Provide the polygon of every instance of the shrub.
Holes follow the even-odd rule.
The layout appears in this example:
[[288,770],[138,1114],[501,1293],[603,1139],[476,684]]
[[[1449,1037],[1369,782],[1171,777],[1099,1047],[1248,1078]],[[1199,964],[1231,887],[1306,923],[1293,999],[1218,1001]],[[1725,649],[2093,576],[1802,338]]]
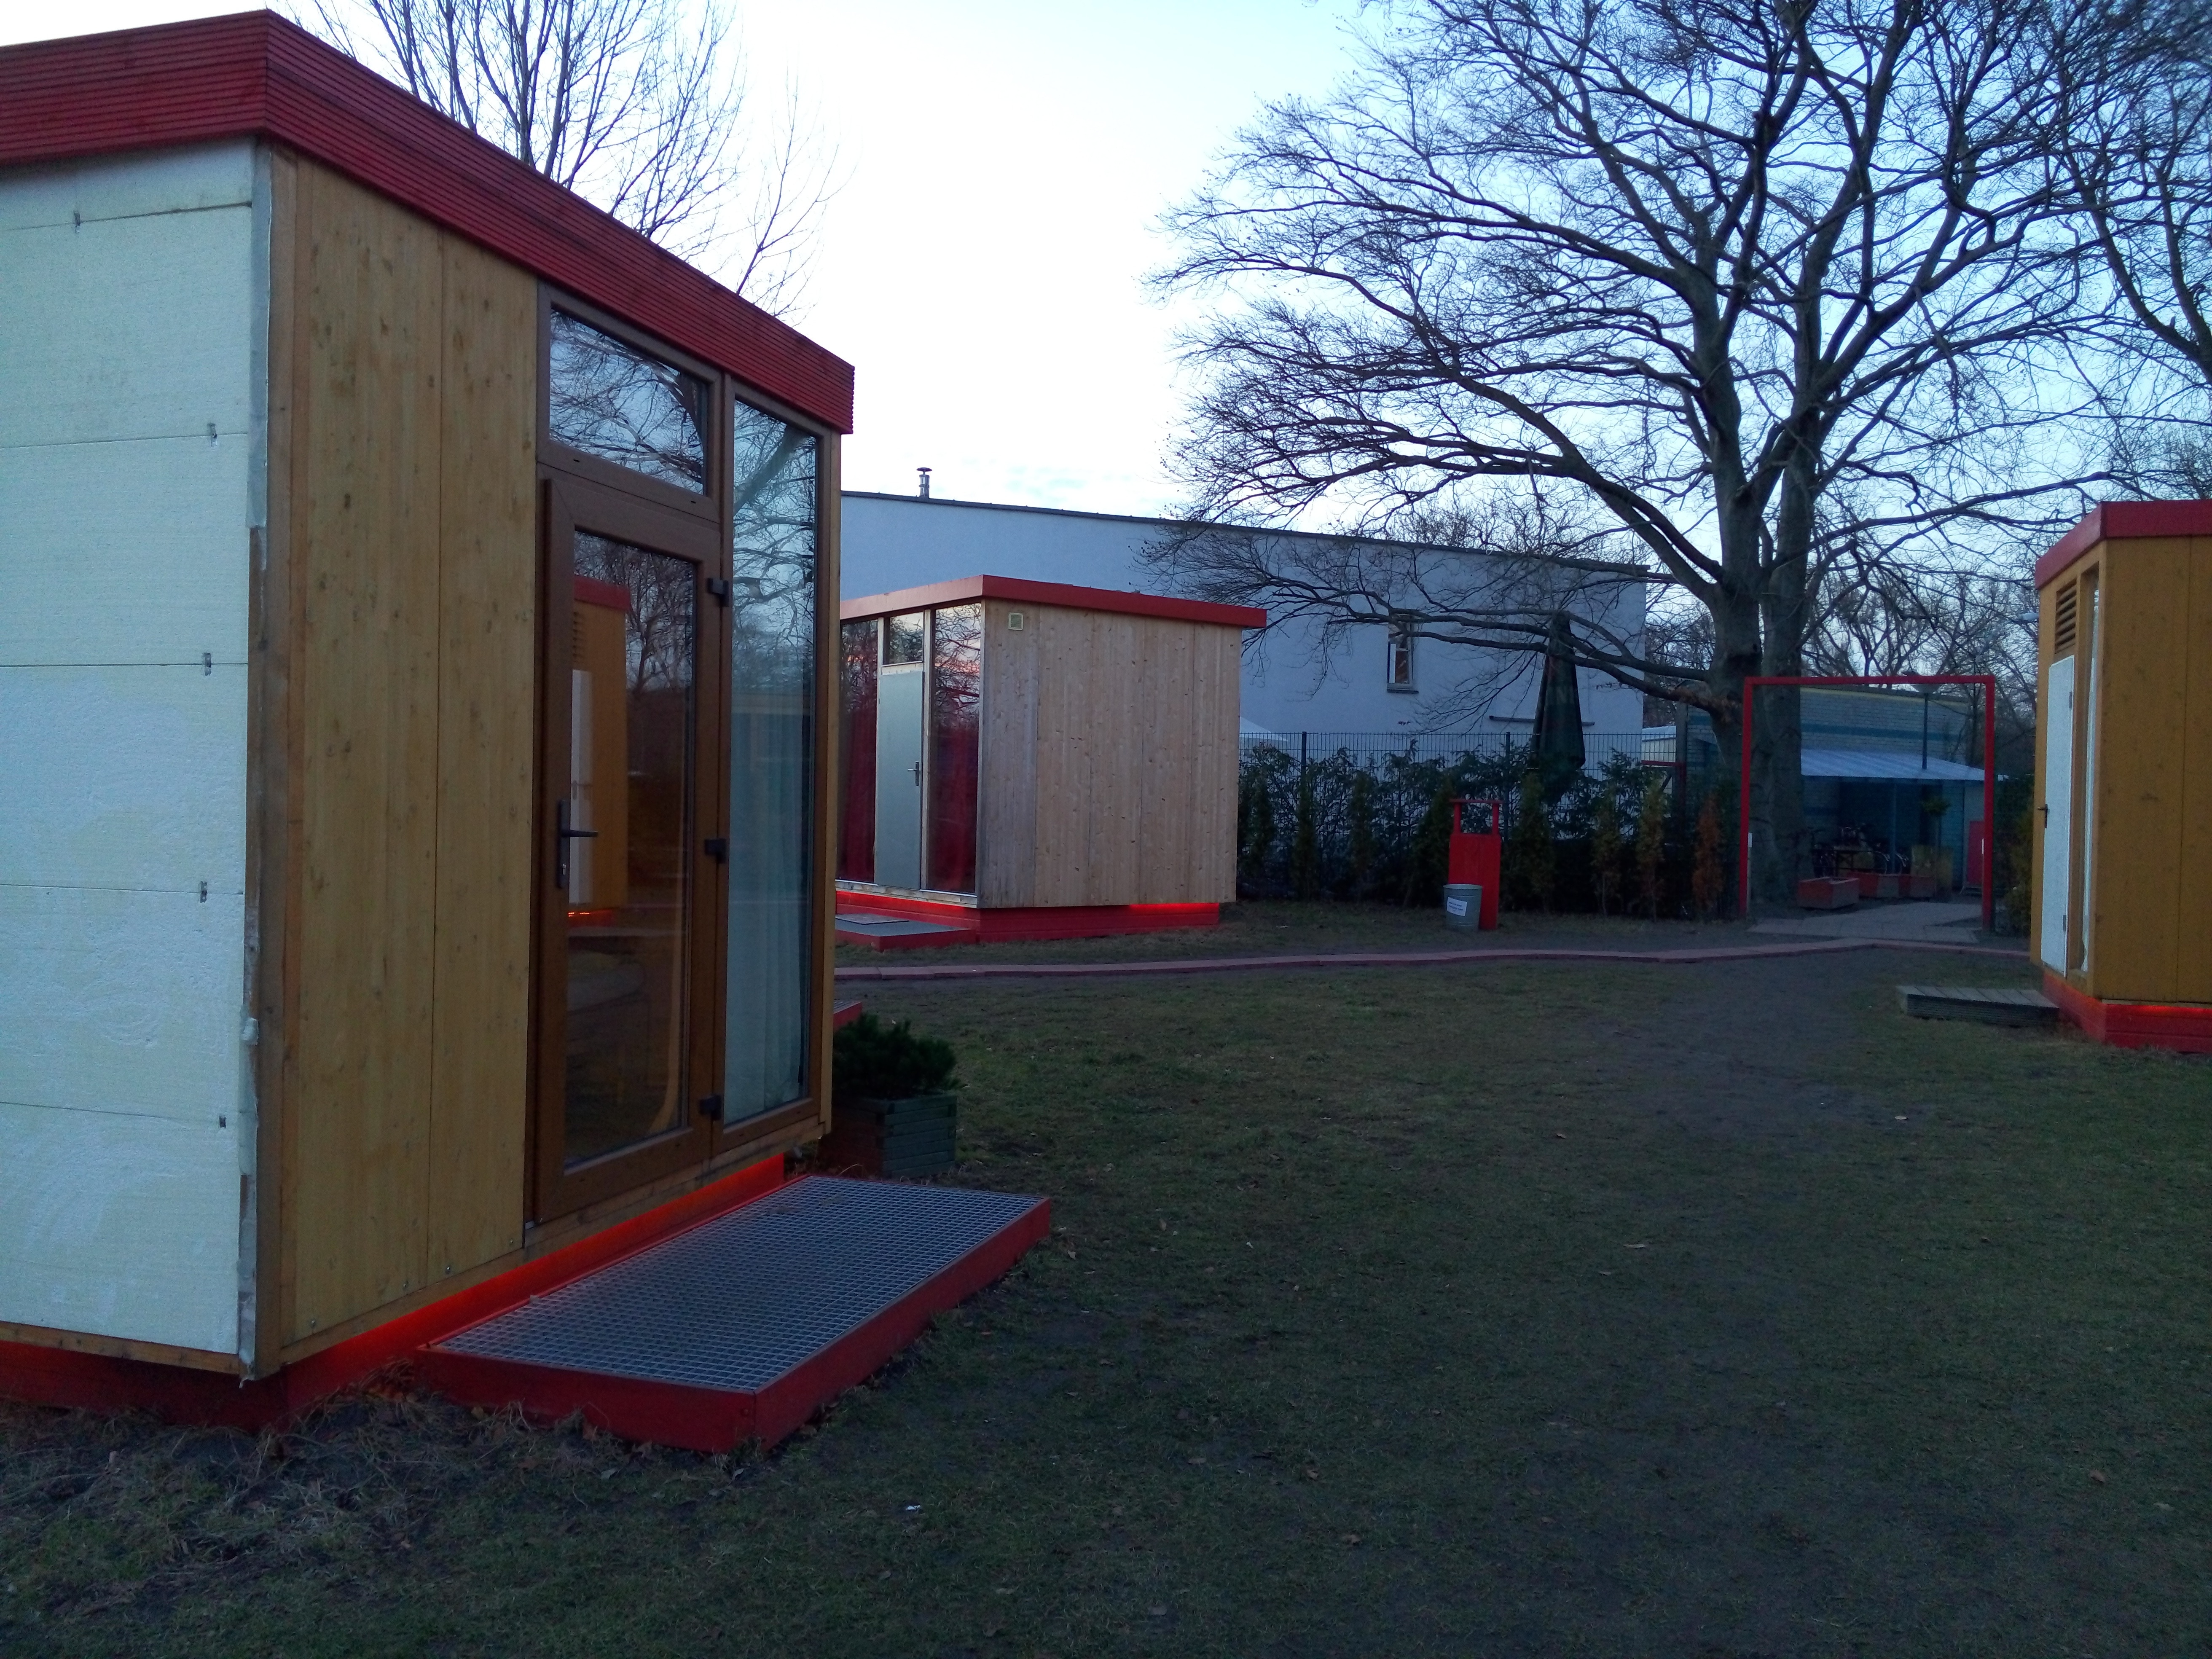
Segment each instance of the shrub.
[[1718,914],[1726,890],[1725,833],[1717,790],[1707,793],[1697,819],[1692,881],[1692,896],[1699,918],[1709,920]]
[[1553,825],[1541,774],[1533,768],[1522,776],[1505,848],[1504,880],[1506,895],[1517,908],[1549,909],[1552,898],[1556,860]]
[[1614,793],[1609,790],[1601,792],[1592,809],[1590,842],[1592,883],[1601,915],[1609,915],[1613,887],[1623,848],[1618,805]]
[[1666,823],[1668,788],[1664,775],[1654,774],[1645,779],[1638,807],[1634,855],[1638,876],[1638,897],[1649,917],[1656,921],[1660,914],[1662,872],[1665,857]]
[[896,1100],[957,1088],[955,1052],[945,1041],[913,1033],[910,1020],[887,1026],[872,1015],[864,1013],[836,1032],[833,1050],[834,1093],[840,1097]]

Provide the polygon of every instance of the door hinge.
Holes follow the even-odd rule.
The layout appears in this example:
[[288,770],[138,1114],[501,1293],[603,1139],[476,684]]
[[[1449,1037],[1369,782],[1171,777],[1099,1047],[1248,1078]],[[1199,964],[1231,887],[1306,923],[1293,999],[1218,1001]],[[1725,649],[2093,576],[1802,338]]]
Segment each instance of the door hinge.
[[719,1122],[723,1117],[723,1095],[717,1093],[702,1097],[698,1103],[698,1111],[701,1117]]
[[719,863],[726,863],[728,854],[728,842],[726,837],[714,836],[706,838],[704,842],[704,850],[707,855]]
[[717,576],[710,576],[706,579],[707,592],[720,605],[726,606],[731,602],[732,585],[728,579]]

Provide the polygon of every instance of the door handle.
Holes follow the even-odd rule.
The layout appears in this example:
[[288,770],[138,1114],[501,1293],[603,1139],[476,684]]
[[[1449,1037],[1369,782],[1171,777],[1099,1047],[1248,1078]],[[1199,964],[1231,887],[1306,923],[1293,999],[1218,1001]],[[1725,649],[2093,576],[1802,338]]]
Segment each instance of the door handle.
[[916,787],[920,787],[922,781],[922,763],[918,760],[913,763],[914,781]]
[[568,845],[573,840],[598,838],[597,830],[573,829],[569,823],[570,804],[563,799],[556,803],[556,852],[555,883],[557,888],[566,893],[569,885],[569,866]]

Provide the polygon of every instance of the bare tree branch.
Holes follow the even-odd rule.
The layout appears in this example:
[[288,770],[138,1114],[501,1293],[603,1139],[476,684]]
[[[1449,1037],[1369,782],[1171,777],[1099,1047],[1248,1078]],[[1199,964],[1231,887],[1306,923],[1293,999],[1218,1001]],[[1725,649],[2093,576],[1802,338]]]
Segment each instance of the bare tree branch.
[[836,188],[837,158],[816,133],[792,87],[765,124],[756,118],[741,46],[724,0],[700,0],[695,13],[681,0],[318,0],[306,23],[448,116],[684,258],[725,276],[735,290],[767,310],[788,316],[800,306],[823,214]]
[[[1747,675],[1802,673],[1830,606],[1851,582],[1907,563],[1973,573],[2071,521],[2106,468],[2084,435],[2108,405],[2076,377],[2067,331],[2078,317],[2081,269],[2047,133],[2055,109],[2047,12],[2025,0],[1406,0],[1328,100],[1274,105],[1169,226],[1181,249],[1158,285],[1206,297],[1212,312],[1184,342],[1195,389],[1177,457],[1193,520],[1247,526],[1313,524],[1389,536],[1425,514],[1484,518],[1536,491],[1574,534],[1552,550],[1471,543],[1508,557],[1494,578],[1439,593],[1434,562],[1370,552],[1368,569],[1332,573],[1262,550],[1240,573],[1187,541],[1161,565],[1216,593],[1349,624],[1412,610],[1437,636],[1539,652],[1554,606],[1508,598],[1547,557],[1565,572],[1597,545],[1705,614],[1710,654],[1695,666],[1578,621],[1579,659],[1648,691],[1694,702],[1732,730]],[[1771,890],[1802,823],[1793,720],[1762,715],[1754,783]]]

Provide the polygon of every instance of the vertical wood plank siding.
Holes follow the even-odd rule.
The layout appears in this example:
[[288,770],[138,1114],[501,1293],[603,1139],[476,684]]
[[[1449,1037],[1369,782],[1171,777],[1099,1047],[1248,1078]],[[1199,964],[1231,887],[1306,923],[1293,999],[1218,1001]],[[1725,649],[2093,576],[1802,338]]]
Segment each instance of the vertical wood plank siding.
[[534,284],[525,273],[450,236],[444,240],[444,384],[441,495],[441,607],[435,997],[428,1272],[434,1280],[520,1247],[522,1242],[531,930],[537,580],[535,478],[537,321]]
[[[987,906],[1107,905],[1229,901],[1233,896],[1239,630],[1231,626],[989,599],[986,604],[979,902]],[[1023,630],[1007,628],[1010,610],[1024,613]]]
[[294,687],[301,720],[296,961],[287,1066],[288,1338],[296,1342],[417,1291],[433,1277],[474,1266],[519,1242],[526,1055],[530,726],[534,667],[534,282],[387,200],[302,161],[294,212],[298,346],[292,419],[291,542],[301,602]]
[[2185,596],[2188,688],[2185,720],[2179,739],[2184,760],[2177,964],[2177,1000],[2212,1004],[2212,542],[2197,539]]
[[2212,652],[2212,640],[2192,636],[2194,577],[2212,568],[2212,540],[2164,537],[2106,544],[2099,609],[2099,687],[2092,946],[2088,967],[2089,994],[2107,1000],[2162,1002],[2212,998],[2212,985],[2183,974],[2182,956],[2212,922],[2212,915],[2185,896],[2201,879],[2188,866],[2192,681],[2206,671],[2199,659]]

